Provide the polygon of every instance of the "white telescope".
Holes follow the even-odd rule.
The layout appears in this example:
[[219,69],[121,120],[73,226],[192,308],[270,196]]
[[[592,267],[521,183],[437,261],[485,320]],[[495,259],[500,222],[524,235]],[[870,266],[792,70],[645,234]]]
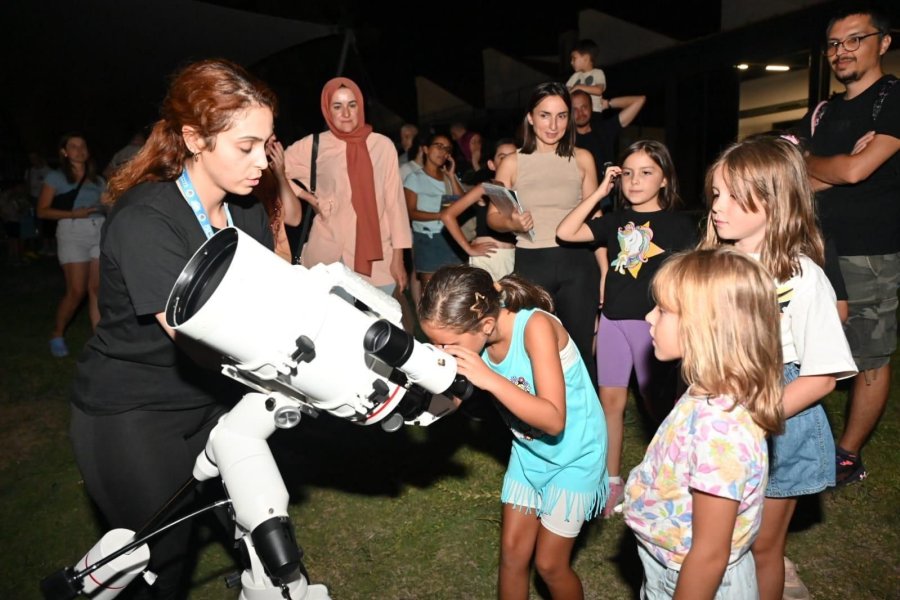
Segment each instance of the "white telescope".
[[421,343],[400,328],[401,312],[397,301],[365,281],[341,263],[306,268],[289,264],[233,226],[217,233],[198,250],[178,278],[167,303],[166,320],[177,333],[199,341],[224,355],[223,373],[264,394],[278,394],[296,401],[304,412],[323,410],[342,418],[367,425],[378,422],[391,431],[403,423],[427,425],[452,409],[451,395],[466,397],[467,382],[458,379],[454,357],[430,345]]

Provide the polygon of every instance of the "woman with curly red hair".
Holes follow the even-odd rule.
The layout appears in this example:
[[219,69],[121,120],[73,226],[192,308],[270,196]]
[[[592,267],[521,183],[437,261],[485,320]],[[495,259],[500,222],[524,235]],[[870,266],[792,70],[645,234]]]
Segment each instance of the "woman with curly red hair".
[[[161,116],[141,151],[110,180],[109,189],[113,205],[104,228],[100,254],[100,322],[79,361],[72,399],[71,435],[77,461],[88,492],[112,528],[140,529],[191,475],[193,464],[218,418],[241,391],[213,369],[205,369],[192,360],[184,350],[190,350],[166,323],[165,307],[171,289],[191,256],[216,230],[234,225],[271,249],[272,237],[266,211],[250,197],[267,166],[266,143],[272,136],[276,99],[271,90],[237,65],[223,60],[206,60],[189,65],[175,75],[161,109]],[[188,584],[183,566],[191,528],[178,526],[151,542],[151,570],[159,575],[152,598],[185,597]],[[282,210],[287,222],[298,221],[299,205],[296,198]]]

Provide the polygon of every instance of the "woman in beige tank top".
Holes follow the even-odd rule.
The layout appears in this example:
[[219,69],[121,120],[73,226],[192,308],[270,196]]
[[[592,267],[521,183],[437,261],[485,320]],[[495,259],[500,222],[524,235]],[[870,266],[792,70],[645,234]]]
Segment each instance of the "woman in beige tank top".
[[533,91],[523,123],[525,143],[517,153],[506,158],[497,170],[496,179],[515,191],[525,212],[505,215],[492,205],[488,212],[488,225],[499,232],[510,231],[517,233],[515,272],[546,289],[554,299],[556,313],[578,347],[592,380],[596,382],[592,339],[598,310],[600,270],[592,248],[586,245],[560,244],[555,235],[557,224],[584,198],[597,188],[597,177],[592,155],[586,150],[575,147],[575,125],[571,115],[571,98],[565,86],[557,82],[539,84]]

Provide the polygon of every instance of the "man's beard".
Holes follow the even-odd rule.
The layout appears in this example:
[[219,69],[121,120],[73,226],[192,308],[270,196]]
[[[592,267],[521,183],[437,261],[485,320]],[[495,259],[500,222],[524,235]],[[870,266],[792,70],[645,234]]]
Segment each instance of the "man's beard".
[[842,76],[835,75],[836,78],[841,84],[846,85],[846,84],[858,81],[860,79],[860,75],[858,71],[854,71]]
[[[835,78],[842,84],[846,85],[846,84],[858,81],[860,79],[861,75],[858,69],[848,72],[842,75],[840,75],[833,69],[835,73]],[[834,67],[837,65],[831,65]]]

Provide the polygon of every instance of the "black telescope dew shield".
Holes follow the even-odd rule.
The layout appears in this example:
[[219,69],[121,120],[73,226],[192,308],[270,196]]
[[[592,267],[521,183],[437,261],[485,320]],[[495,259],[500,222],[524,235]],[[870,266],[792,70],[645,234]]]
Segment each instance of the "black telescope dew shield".
[[237,234],[226,233],[222,235],[216,235],[209,239],[187,265],[179,276],[167,304],[166,319],[170,326],[175,327],[188,320],[200,310],[218,286],[227,271],[236,250]]
[[[396,408],[407,390],[402,381],[391,381],[392,367],[406,374],[408,380],[437,395],[449,389],[456,379],[456,360],[447,353],[419,342],[390,321],[401,318],[398,302],[361,278],[341,263],[318,265],[310,269],[286,262],[238,228],[230,227],[219,231],[200,247],[179,275],[166,305],[166,322],[178,333],[202,343],[226,357],[222,372],[263,393],[278,393],[333,415],[369,425],[385,418]],[[384,359],[366,350],[371,337],[382,347],[381,336],[387,344]]]
[[464,377],[457,374],[455,360],[447,361],[449,355],[427,344],[417,344],[414,337],[396,325],[385,319],[381,319],[372,324],[364,338],[364,346],[366,351],[387,364],[403,371],[411,381],[434,393],[448,394],[466,401],[473,391],[473,385]]
[[403,330],[386,320],[382,319],[375,322],[364,335],[364,349],[392,367],[399,367],[406,363],[413,351],[414,345],[414,338]]

